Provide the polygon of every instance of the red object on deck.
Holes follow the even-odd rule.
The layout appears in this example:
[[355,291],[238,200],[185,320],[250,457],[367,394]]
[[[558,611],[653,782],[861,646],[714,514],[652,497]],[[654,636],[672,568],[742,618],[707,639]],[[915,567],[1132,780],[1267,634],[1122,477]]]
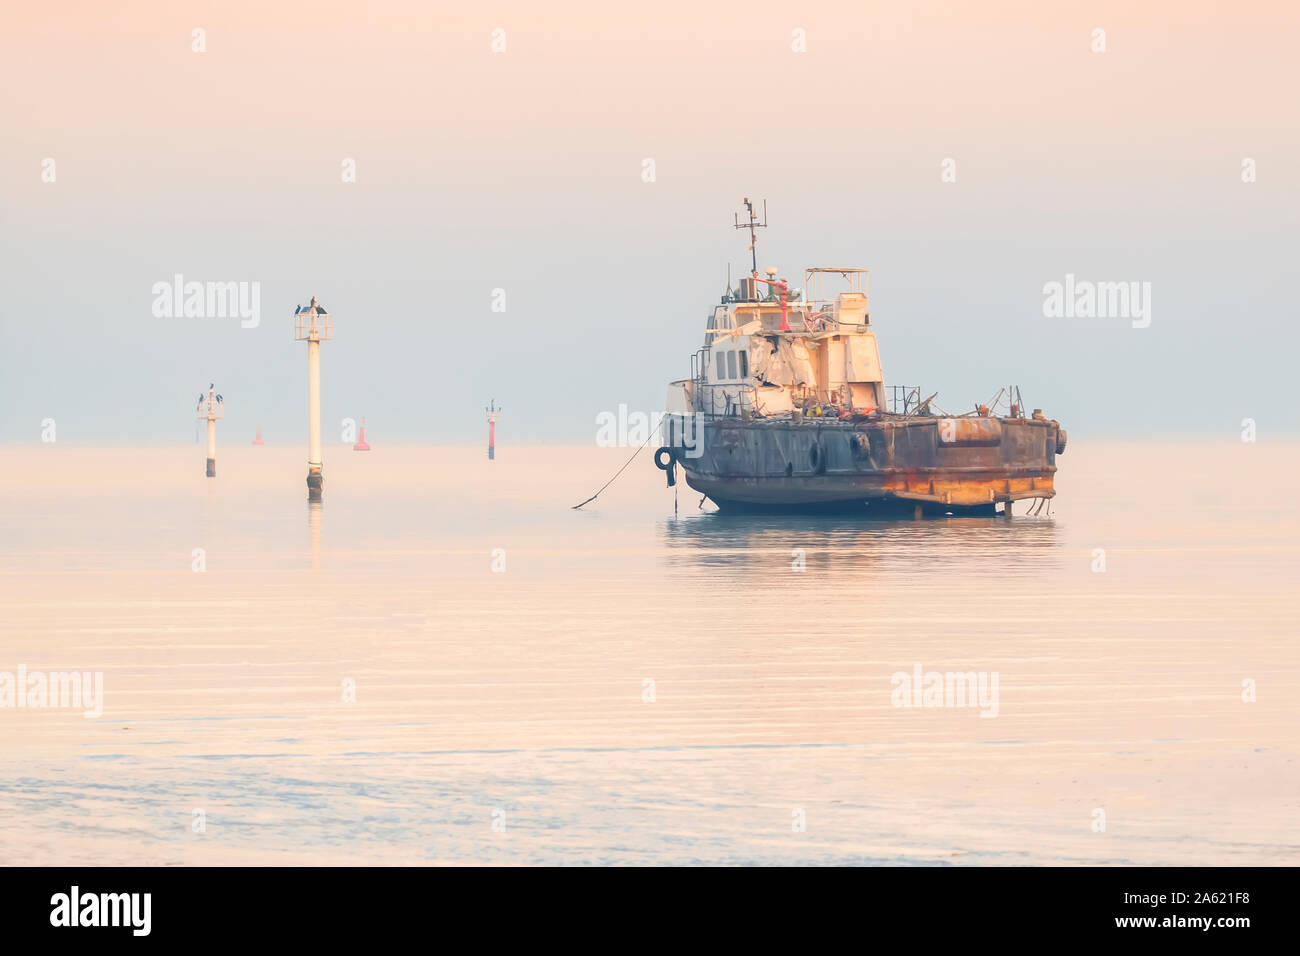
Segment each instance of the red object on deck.
[[367,451],[371,450],[371,446],[365,441],[365,418],[363,417],[360,429],[359,441],[354,445],[352,450],[357,451]]
[[257,446],[261,446],[265,444],[261,436],[259,427],[256,432],[256,436],[251,445]]
[[783,278],[779,281],[764,279],[760,278],[758,272],[754,271],[752,275],[752,280],[768,285],[778,294],[782,312],[782,320],[778,331],[792,331],[788,321],[789,288],[787,279]]

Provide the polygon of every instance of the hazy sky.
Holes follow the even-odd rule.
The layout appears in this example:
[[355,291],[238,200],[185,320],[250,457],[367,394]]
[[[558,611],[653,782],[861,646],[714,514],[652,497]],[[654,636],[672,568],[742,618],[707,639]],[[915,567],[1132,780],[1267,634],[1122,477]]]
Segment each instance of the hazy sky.
[[[600,410],[662,408],[666,381],[684,376],[730,262],[738,272],[749,256],[730,223],[743,195],[768,199],[771,227],[760,238],[760,259],[801,284],[805,265],[865,265],[887,381],[938,390],[946,408],[965,410],[1009,381],[1077,436],[1237,437],[1242,417],[1257,419],[1260,439],[1296,433],[1297,304],[1300,16],[1294,3],[1127,2],[841,3],[162,2],[82,3],[5,5],[0,31],[0,442],[39,443],[42,419],[55,418],[61,444],[193,441],[195,396],[213,379],[229,404],[219,441],[306,444],[306,352],[293,338],[293,307],[315,294],[335,313],[335,340],[322,348],[325,441],[337,441],[340,418],[367,416],[371,441],[480,442],[487,399],[502,403],[501,443],[592,442]],[[1125,318],[1046,318],[1043,285],[1070,274],[1081,280],[1151,282],[1151,326],[1138,330]],[[189,281],[260,282],[260,321],[155,316],[153,285],[180,272]],[[1242,182],[1243,160],[1254,159],[1257,182]],[[495,288],[505,289],[506,312],[491,311]],[[954,159],[956,182],[942,182],[943,160]],[[493,53],[493,29],[504,29],[505,52]],[[343,182],[344,160],[355,160],[356,182]]]

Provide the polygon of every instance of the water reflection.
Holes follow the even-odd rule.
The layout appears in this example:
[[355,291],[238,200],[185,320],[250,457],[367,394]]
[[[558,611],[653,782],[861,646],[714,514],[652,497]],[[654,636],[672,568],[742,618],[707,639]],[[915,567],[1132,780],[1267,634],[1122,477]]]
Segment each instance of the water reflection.
[[984,566],[1000,574],[1035,571],[1060,559],[1063,546],[1057,524],[1050,518],[954,517],[920,520],[869,521],[851,516],[728,515],[714,512],[661,521],[657,530],[665,546],[664,559],[669,566],[743,570],[772,568],[783,560],[787,571],[803,550],[807,570],[836,567],[860,572],[864,569],[941,572],[950,569],[967,573]]
[[319,570],[321,566],[322,511],[323,501],[308,501],[308,512],[311,544],[312,570]]

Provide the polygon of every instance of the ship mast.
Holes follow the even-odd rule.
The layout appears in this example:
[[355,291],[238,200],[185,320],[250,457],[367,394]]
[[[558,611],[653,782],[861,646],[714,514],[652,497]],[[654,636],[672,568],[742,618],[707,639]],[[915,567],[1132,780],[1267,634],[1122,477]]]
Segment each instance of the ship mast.
[[742,200],[748,212],[748,220],[745,224],[739,222],[738,214],[736,214],[734,228],[739,229],[748,229],[751,236],[751,243],[749,247],[752,258],[752,275],[758,275],[756,255],[756,228],[766,228],[767,222],[766,200],[763,204],[763,221],[759,221],[755,213],[753,204],[747,197]]

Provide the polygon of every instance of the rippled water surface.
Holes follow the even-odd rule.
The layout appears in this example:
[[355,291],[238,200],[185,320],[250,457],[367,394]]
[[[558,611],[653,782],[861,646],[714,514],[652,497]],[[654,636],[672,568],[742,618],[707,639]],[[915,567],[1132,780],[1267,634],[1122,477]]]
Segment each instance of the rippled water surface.
[[[1300,668],[1296,622],[1300,516],[1290,495],[1300,457],[1296,445],[1089,445],[1076,438],[1062,459],[1053,516],[884,522],[845,518],[733,517],[704,513],[684,484],[676,501],[646,453],[593,504],[571,511],[626,460],[629,449],[503,448],[493,463],[477,448],[330,450],[323,506],[308,506],[301,448],[220,448],[216,480],[204,479],[201,447],[96,450],[58,447],[0,449],[0,670],[103,672],[104,715],[88,720],[79,710],[0,707],[0,863],[81,863],[1291,863],[1300,862]],[[928,670],[998,674],[997,709],[892,706],[892,674]]]

